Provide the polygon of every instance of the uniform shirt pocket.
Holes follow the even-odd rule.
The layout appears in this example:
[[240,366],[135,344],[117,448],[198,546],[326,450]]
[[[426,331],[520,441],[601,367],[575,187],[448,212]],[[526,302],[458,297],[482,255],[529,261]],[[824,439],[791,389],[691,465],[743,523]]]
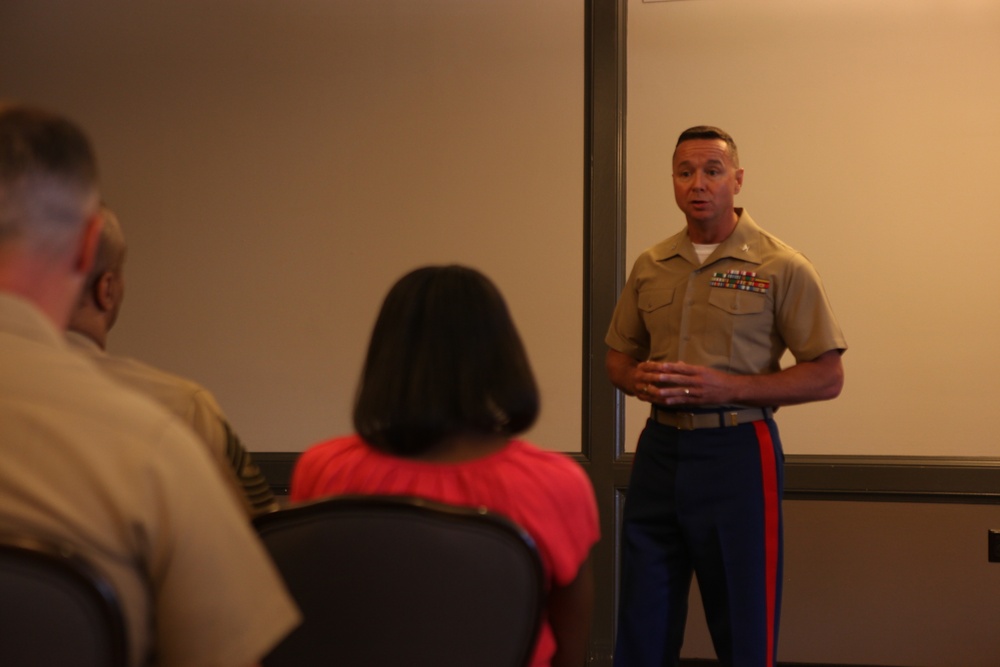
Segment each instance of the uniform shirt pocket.
[[674,288],[659,288],[642,291],[638,294],[638,308],[645,313],[651,313],[671,304],[674,298]]
[[733,289],[713,288],[709,296],[709,303],[714,306],[732,315],[751,315],[761,313],[767,305],[767,298],[765,294]]
[[658,287],[641,291],[638,295],[637,300],[638,309],[649,338],[649,351],[651,358],[657,359],[671,353],[676,342],[677,329],[680,323],[680,313],[676,311],[679,306],[675,301],[675,287],[662,288]]
[[713,288],[709,296],[710,309],[705,336],[712,342],[705,342],[718,358],[727,360],[729,371],[744,374],[755,374],[769,369],[775,352],[772,337],[774,323],[773,313],[769,303],[769,295],[735,289]]

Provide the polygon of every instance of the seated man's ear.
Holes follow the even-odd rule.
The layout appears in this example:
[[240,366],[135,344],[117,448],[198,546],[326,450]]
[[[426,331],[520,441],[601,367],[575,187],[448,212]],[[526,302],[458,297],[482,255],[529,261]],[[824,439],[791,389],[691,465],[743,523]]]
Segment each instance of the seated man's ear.
[[118,295],[118,281],[115,273],[111,271],[107,271],[100,275],[98,279],[93,286],[93,298],[95,303],[101,311],[107,312],[113,310],[116,306],[119,300]]

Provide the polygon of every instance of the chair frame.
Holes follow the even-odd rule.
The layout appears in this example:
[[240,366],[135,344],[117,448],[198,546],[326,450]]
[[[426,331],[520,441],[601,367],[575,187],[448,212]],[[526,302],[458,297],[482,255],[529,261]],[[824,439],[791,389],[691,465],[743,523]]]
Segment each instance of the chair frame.
[[[479,531],[490,531],[513,548],[522,551],[524,559],[530,562],[532,584],[535,596],[525,613],[533,630],[522,655],[516,662],[517,666],[530,664],[538,637],[546,598],[543,566],[534,541],[526,531],[510,519],[483,507],[456,506],[410,496],[384,496],[344,495],[288,506],[278,511],[253,518],[255,527],[269,549],[268,538],[271,533],[291,523],[321,522],[345,513],[391,512],[429,521],[471,525]],[[339,664],[337,654],[325,655],[327,662],[321,664]],[[272,664],[265,658],[264,665]]]
[[[63,585],[67,584],[80,601],[94,613],[100,627],[105,629],[104,641],[108,650],[108,660],[105,667],[125,667],[128,663],[128,642],[126,626],[118,595],[112,584],[75,548],[69,544],[47,540],[21,533],[6,533],[0,533],[0,567],[7,562],[15,562],[25,567],[41,579],[51,578]],[[20,667],[21,663],[4,663],[4,667]],[[27,664],[38,665],[37,658],[28,658]],[[0,656],[8,654],[0,646]],[[59,641],[59,636],[53,635],[53,642]],[[5,636],[4,643],[11,640]]]

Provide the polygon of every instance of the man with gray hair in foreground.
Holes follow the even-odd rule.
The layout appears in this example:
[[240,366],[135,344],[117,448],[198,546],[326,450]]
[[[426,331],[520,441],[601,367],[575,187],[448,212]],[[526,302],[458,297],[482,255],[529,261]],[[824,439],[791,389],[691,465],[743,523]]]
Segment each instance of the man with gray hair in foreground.
[[112,581],[123,607],[129,642],[130,666],[254,665],[300,621],[299,613],[235,497],[226,486],[210,456],[188,428],[154,402],[115,383],[87,359],[68,348],[63,331],[93,262],[101,227],[96,161],[87,137],[73,122],[45,111],[0,103],[0,369],[0,530],[72,544]]

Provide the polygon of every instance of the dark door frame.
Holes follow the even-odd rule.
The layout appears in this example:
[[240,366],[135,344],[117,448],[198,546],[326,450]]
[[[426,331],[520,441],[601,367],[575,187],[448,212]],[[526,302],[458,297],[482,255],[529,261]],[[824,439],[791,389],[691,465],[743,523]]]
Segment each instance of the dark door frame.
[[613,649],[617,585],[618,519],[631,465],[631,455],[625,455],[623,444],[624,421],[623,396],[608,382],[604,366],[605,349],[604,336],[625,278],[625,200],[626,46],[627,0],[587,0],[585,4],[584,275],[582,394],[583,439],[579,461],[592,479],[600,512],[602,539],[592,554],[596,579],[595,609],[590,656],[591,665],[610,665]]

